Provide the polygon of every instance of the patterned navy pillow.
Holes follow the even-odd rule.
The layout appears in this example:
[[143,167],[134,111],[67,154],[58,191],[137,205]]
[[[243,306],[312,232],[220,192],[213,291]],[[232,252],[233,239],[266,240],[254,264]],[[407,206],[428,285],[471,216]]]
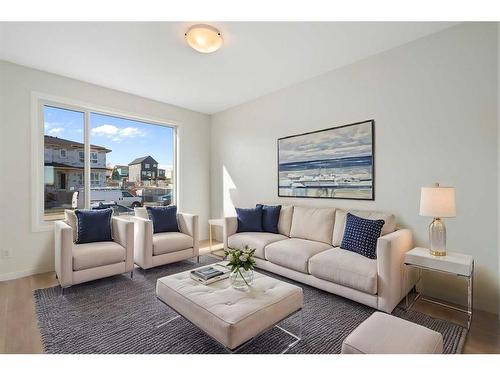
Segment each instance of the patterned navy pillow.
[[153,223],[153,233],[174,232],[180,232],[177,221],[177,207],[174,205],[170,206],[147,207],[148,214],[151,219]]
[[75,243],[79,244],[95,242],[109,241],[113,241],[112,234],[111,223],[113,211],[110,207],[106,209],[90,210],[82,210],[78,209],[74,211],[77,219],[77,235]]
[[274,206],[257,204],[256,207],[262,207],[262,223],[263,231],[271,233],[278,233],[278,223],[281,209],[281,205]]
[[251,208],[247,209],[243,208],[236,208],[237,217],[238,225],[237,232],[263,232],[262,223],[262,207],[257,207],[255,208]]
[[352,251],[362,255],[371,259],[376,259],[377,257],[376,251],[377,245],[377,241],[380,236],[382,228],[385,223],[385,220],[372,220],[366,219],[347,213],[347,217],[344,234],[341,246],[342,249]]

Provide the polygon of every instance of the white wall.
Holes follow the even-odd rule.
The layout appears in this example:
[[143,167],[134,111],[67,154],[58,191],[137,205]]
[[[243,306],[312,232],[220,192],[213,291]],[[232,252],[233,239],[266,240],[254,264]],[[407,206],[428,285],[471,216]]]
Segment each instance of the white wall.
[[53,269],[53,234],[49,232],[32,233],[31,224],[30,131],[31,101],[31,92],[34,91],[116,109],[121,111],[180,123],[180,154],[179,158],[181,175],[179,183],[180,191],[179,209],[200,215],[200,238],[207,238],[207,222],[209,211],[209,164],[210,130],[209,116],[170,105],[28,68],[6,62],[0,61],[0,116],[1,125],[0,154],[0,249],[12,249],[13,257],[9,259],[0,259],[0,280],[37,272],[44,272]]
[[[251,206],[258,202],[286,202],[277,198],[277,169],[276,140],[280,137],[374,118],[376,122],[376,200],[372,202],[338,200],[294,199],[294,203],[303,205],[345,207],[385,210],[396,213],[400,225],[413,229],[417,244],[427,244],[427,227],[431,219],[418,216],[420,187],[437,182],[456,187],[458,217],[447,220],[449,249],[472,254],[476,260],[475,307],[497,313],[498,303],[497,213],[497,32],[495,23],[484,24],[468,23],[457,26],[296,85],[212,116],[211,200],[213,217],[232,213],[233,206]],[[465,304],[465,285],[454,279],[437,278],[428,276],[425,284],[426,292]]]

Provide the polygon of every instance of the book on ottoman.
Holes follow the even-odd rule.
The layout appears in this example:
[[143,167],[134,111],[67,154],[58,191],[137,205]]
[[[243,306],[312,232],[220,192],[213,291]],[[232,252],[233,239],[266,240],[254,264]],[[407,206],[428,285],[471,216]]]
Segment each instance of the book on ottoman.
[[205,285],[211,284],[211,283],[228,278],[230,273],[230,270],[222,264],[214,264],[214,265],[201,268],[191,271],[190,274],[191,278]]

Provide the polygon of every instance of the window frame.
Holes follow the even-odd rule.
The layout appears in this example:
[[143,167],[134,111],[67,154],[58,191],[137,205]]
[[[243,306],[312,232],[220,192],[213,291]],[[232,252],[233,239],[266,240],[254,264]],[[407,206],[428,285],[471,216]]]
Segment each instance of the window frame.
[[[90,171],[90,178],[91,188],[94,187],[98,187],[99,183],[99,172]],[[91,178],[93,177],[93,174],[95,178]],[[97,183],[94,182],[97,181]]]
[[[59,154],[60,158],[62,158],[66,159],[67,157],[67,150],[63,148],[59,150]],[[64,151],[64,155],[63,157],[63,153]]]
[[[90,163],[93,164],[98,164],[98,152],[95,151],[91,151],[90,154]],[[95,154],[95,158],[93,157]]]
[[[31,91],[31,144],[32,148],[31,161],[32,231],[39,232],[53,230],[54,221],[45,221],[44,216],[44,105],[84,113],[84,162],[84,190],[90,193],[91,187],[90,174],[91,170],[90,155],[90,113],[96,113],[154,125],[172,128],[173,175],[172,182],[172,202],[180,207],[180,173],[179,168],[180,140],[182,123],[168,119],[154,118],[147,115],[134,113],[77,100],[34,91]],[[90,194],[85,194],[85,207],[90,209]]]

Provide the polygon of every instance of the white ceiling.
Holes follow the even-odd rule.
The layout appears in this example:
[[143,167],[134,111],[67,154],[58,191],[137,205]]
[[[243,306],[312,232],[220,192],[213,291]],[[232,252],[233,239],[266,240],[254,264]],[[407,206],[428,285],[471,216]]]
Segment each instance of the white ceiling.
[[207,55],[198,53],[187,46],[184,40],[184,32],[192,23],[168,22],[146,23],[55,23],[0,23],[0,59],[127,92],[205,113],[215,113],[386,50],[454,25],[448,22],[284,22],[230,22],[212,22],[222,33],[225,43],[218,52]]

